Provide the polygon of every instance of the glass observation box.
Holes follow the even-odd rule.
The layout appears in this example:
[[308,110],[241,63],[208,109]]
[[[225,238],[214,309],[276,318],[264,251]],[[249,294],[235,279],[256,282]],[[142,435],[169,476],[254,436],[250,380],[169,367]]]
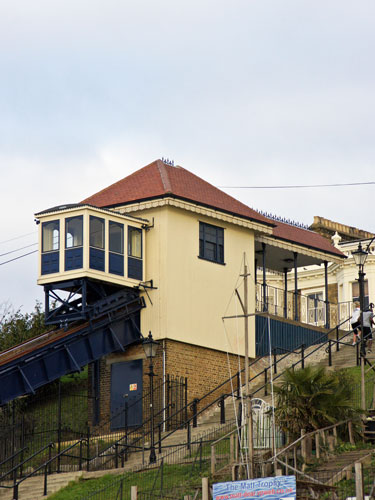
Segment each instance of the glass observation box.
[[121,214],[111,210],[98,208],[88,205],[65,205],[46,210],[35,215],[39,228],[39,261],[38,284],[43,285],[60,281],[85,277],[124,286],[136,286],[144,280],[145,270],[144,256],[145,250],[145,230],[149,221],[143,219]]

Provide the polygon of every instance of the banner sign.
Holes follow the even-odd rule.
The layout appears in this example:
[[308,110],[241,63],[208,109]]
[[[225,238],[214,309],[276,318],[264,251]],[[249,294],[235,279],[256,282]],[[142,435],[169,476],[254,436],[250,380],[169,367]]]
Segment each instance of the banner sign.
[[295,476],[278,476],[274,477],[271,477],[230,482],[220,483],[213,484],[213,500],[219,500],[246,499],[260,498],[270,500],[296,500],[296,480]]

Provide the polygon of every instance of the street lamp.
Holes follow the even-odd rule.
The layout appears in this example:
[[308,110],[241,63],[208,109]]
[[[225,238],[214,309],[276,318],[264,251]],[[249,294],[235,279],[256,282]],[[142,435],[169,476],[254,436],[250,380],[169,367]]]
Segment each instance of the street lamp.
[[156,463],[156,458],[154,438],[154,411],[153,400],[154,396],[153,391],[153,378],[155,375],[153,369],[153,358],[155,357],[157,349],[158,349],[159,343],[153,340],[152,335],[150,330],[148,337],[143,341],[143,346],[146,357],[149,361],[149,372],[148,374],[150,378],[150,402],[151,424],[151,437],[150,456],[149,460],[150,464]]
[[364,300],[364,267],[368,254],[368,252],[362,248],[361,242],[359,242],[358,249],[352,253],[355,263],[358,267],[359,296],[360,302],[360,315],[361,337],[361,347],[360,351],[361,361],[361,403],[364,410],[365,408],[365,380],[364,373],[365,355],[366,353],[365,346],[363,322]]

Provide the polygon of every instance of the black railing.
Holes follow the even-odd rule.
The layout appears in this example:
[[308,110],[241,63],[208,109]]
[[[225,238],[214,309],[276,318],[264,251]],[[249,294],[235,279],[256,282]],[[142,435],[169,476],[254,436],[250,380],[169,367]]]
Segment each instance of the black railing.
[[[47,471],[52,472],[52,462],[59,464],[53,468],[55,472],[60,470],[60,463],[64,457],[78,459],[80,468],[85,461],[87,469],[100,468],[123,465],[131,451],[137,451],[149,449],[145,445],[151,432],[150,418],[146,418],[139,427],[131,429],[124,428],[118,438],[113,432],[109,436],[110,443],[99,444],[99,439],[103,437],[104,431],[109,429],[110,421],[96,427],[95,432],[86,434],[77,441],[47,460],[37,466],[31,475],[43,470],[47,475],[46,462],[49,466]],[[195,398],[189,402],[176,409],[171,408],[168,413],[162,404],[160,409],[154,415],[155,428],[157,439],[156,446],[160,453],[166,448],[165,443],[167,438],[179,429],[186,429],[186,446],[190,451],[192,441],[191,428],[197,426],[199,416],[217,404],[220,408],[220,421],[222,425],[226,421],[225,408],[225,401],[228,396],[235,395],[236,399],[240,397],[243,384],[241,378],[245,369],[242,369],[200,398]],[[284,353],[286,349],[274,348],[280,352],[284,351],[278,358],[275,351],[272,365],[261,370],[249,380],[252,385],[259,382],[259,386],[252,392],[253,396],[261,391],[267,392],[271,370],[275,373],[274,380],[281,376],[277,368],[291,356],[299,355],[299,359],[295,362],[287,365],[294,367],[304,366],[305,360],[320,349],[328,348],[328,352],[332,352],[332,339],[327,339],[328,335],[336,331],[336,338],[335,342],[338,350],[344,338],[352,332],[347,332],[340,339],[338,331],[341,324],[321,336],[321,344],[307,353],[303,344],[294,351]],[[31,459],[30,457],[4,473],[4,477],[20,470]],[[72,457],[67,456],[67,450],[80,446],[80,455]],[[257,359],[249,363],[250,373],[261,360]],[[85,457],[83,456],[83,441],[87,445]],[[129,404],[123,411],[128,411],[132,408]],[[331,363],[331,355],[327,358]],[[162,429],[167,431],[162,435]],[[21,479],[25,480],[30,474]],[[183,399],[186,403],[186,394]],[[150,397],[146,393],[145,398]]]

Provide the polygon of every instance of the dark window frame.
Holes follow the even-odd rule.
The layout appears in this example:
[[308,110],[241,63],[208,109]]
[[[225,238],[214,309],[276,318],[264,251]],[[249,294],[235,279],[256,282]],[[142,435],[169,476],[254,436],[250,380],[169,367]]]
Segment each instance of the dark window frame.
[[[128,257],[134,258],[135,259],[142,260],[143,258],[143,238],[142,229],[134,226],[129,225],[128,228]],[[131,253],[132,249],[132,243],[131,239],[130,234],[133,230],[140,234],[141,241],[141,245],[140,252],[141,256],[139,257]]]
[[199,258],[205,260],[223,265],[225,265],[224,256],[224,228],[210,224],[205,222],[199,221]]
[[[75,248],[82,248],[84,245],[84,222],[83,217],[84,216],[80,215],[78,216],[74,216],[65,218],[65,235],[64,240],[65,238],[65,249],[68,250]],[[68,246],[68,226],[67,222],[68,223],[75,219],[76,219],[80,221],[81,225],[81,244],[77,245]]]
[[[97,216],[90,215],[89,220],[89,246],[100,250],[105,250],[105,219]],[[96,221],[100,222],[102,229],[102,245],[100,246],[95,245],[92,240],[93,233],[92,230],[92,224],[95,220]]]
[[[125,229],[124,224],[116,221],[109,220],[108,233],[109,231],[109,252],[113,253],[124,256],[125,246]],[[112,236],[113,234],[111,230],[111,229],[115,227],[121,228],[120,229],[121,234],[120,236],[122,248],[121,251],[114,250],[113,247],[113,241]]]
[[[60,249],[60,220],[58,219],[57,219],[45,222],[42,223],[42,253],[58,252]],[[52,234],[52,248],[48,250],[45,250],[45,228],[51,224],[56,224],[57,230],[58,231],[57,248],[53,248],[54,241],[53,240],[53,231]]]

